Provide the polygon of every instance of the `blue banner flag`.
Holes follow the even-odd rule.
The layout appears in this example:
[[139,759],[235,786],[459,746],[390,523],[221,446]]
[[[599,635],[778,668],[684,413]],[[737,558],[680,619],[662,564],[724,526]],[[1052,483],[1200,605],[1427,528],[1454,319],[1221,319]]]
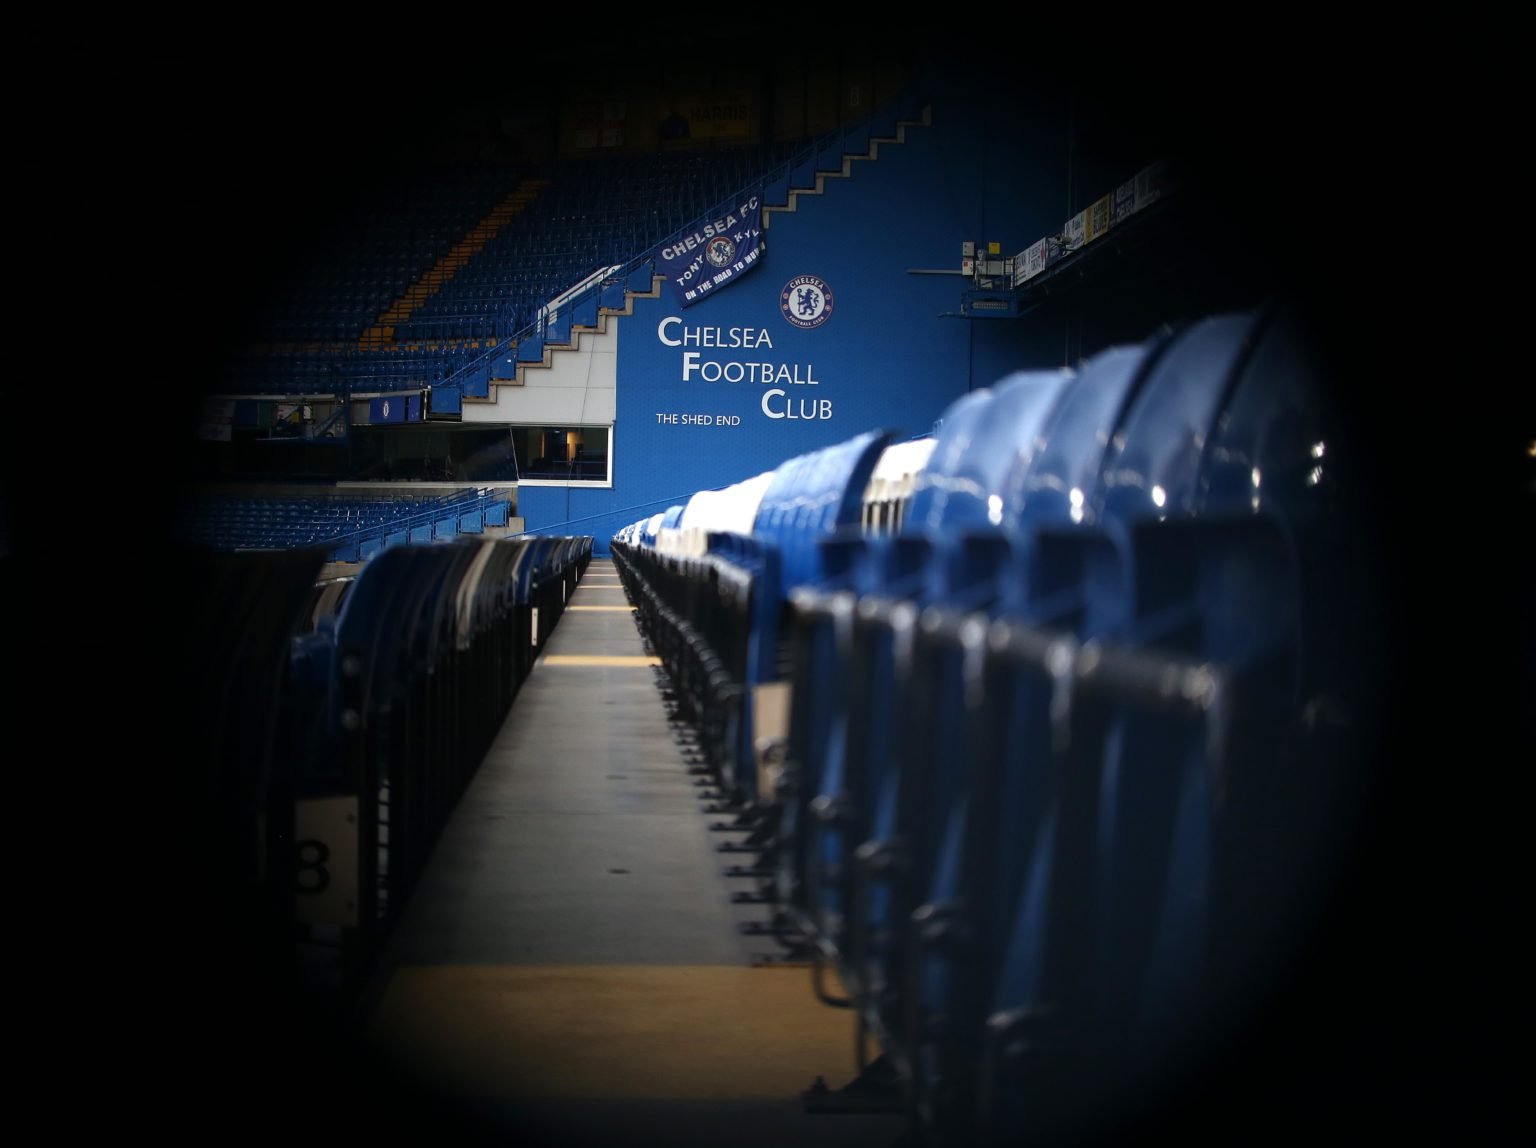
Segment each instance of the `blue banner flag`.
[[655,262],[657,272],[666,276],[679,306],[687,307],[707,298],[756,266],[761,252],[761,194],[752,193],[717,217],[701,223],[691,233],[660,247]]

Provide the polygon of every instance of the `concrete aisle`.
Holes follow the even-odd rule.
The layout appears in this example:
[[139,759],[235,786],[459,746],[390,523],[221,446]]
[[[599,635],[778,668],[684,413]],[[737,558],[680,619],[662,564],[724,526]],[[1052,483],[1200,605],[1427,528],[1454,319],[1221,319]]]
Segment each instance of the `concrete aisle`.
[[385,955],[368,1026],[370,1043],[404,1074],[496,1142],[587,1145],[808,1145],[890,1146],[904,1127],[899,1116],[807,1115],[798,1096],[820,1074],[835,1088],[854,1076],[855,1030],[851,1013],[818,1002],[806,967],[753,967],[753,954],[781,951],[772,940],[743,936],[739,922],[766,919],[765,908],[733,906],[730,895],[748,884],[722,876],[727,865],[751,855],[718,854],[715,845],[734,836],[709,831],[710,820],[666,717],[656,659],[646,654],[631,607],[610,561],[596,558],[582,580],[475,779],[455,811]]

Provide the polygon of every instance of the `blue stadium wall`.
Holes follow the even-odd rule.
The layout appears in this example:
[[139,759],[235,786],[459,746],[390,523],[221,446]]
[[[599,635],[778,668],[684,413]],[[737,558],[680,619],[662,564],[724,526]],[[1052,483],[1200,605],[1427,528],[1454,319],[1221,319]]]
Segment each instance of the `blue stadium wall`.
[[[774,468],[787,459],[877,428],[912,435],[926,433],[955,398],[1020,369],[1061,365],[1064,347],[1059,326],[1027,319],[970,319],[958,316],[965,280],[958,275],[913,272],[959,269],[962,242],[994,243],[1009,256],[1059,227],[1066,216],[1066,124],[1060,107],[1043,107],[1030,115],[975,96],[931,102],[931,124],[907,127],[904,143],[879,145],[877,160],[854,162],[850,178],[827,178],[822,194],[800,194],[794,212],[772,212],[757,266],[715,294],[683,308],[665,283],[658,298],[635,297],[633,315],[619,319],[612,488],[522,487],[519,506],[529,532],[593,534],[602,553],[614,532],[705,489],[722,487]],[[815,328],[803,329],[786,318],[785,286],[805,275],[824,282],[833,301],[829,316]]]

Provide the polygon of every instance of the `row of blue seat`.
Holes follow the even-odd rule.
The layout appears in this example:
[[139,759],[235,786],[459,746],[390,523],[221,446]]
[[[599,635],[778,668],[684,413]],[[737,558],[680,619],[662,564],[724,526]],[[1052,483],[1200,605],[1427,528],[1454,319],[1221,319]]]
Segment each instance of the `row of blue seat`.
[[[630,263],[746,187],[777,182],[769,202],[786,202],[789,190],[813,180],[820,156],[799,141],[630,156],[588,158],[549,165],[543,173],[547,186],[406,319],[392,324],[394,340],[512,340],[536,326],[542,306],[599,267]],[[409,259],[376,229],[391,226],[396,237],[418,211],[442,225],[444,203],[465,185],[453,180],[416,203],[405,197],[385,200],[389,211],[337,240],[307,278],[273,303],[263,328],[268,341],[356,343],[448,247],[428,252],[413,240]],[[319,378],[297,378],[265,358],[246,356],[229,367],[222,388],[228,392],[273,394],[341,389],[325,382],[328,362],[312,369]],[[866,150],[872,134],[894,129],[894,109],[875,126],[874,120],[827,138],[826,151]],[[484,398],[488,378],[461,381],[453,393],[433,400],[433,412],[452,413],[461,393]],[[447,385],[469,362],[437,363],[412,383]],[[501,182],[480,180],[478,205],[489,211],[486,186],[510,186],[511,172],[501,171]],[[540,356],[548,334],[532,337],[523,361]],[[464,235],[481,217],[462,216]]]
[[[611,157],[600,164],[582,160],[564,166],[548,191],[508,224],[490,245],[446,283],[432,302],[452,309],[458,292],[509,263],[518,268],[546,268],[555,273],[528,287],[518,314],[518,327],[543,302],[598,263],[623,260],[670,233],[769,166],[783,149],[753,146],[676,156]],[[392,222],[393,248],[377,238],[338,253],[341,264],[315,272],[275,306],[268,322],[273,338],[354,338],[480,220],[460,212],[457,235],[444,231],[439,207],[432,243],[418,238],[410,217]],[[504,322],[482,334],[510,334],[512,329]],[[433,210],[406,204],[407,211]]]
[[[630,216],[632,256],[627,259],[595,249],[590,262],[572,261],[563,288],[581,282],[598,267],[616,264],[623,269],[613,281],[595,285],[561,314],[561,321],[569,325],[571,312],[583,308],[622,307],[625,284],[642,293],[651,290],[654,250],[715,210],[728,198],[761,187],[764,206],[784,206],[795,191],[815,186],[819,173],[840,170],[847,154],[868,154],[873,139],[894,137],[899,121],[917,119],[922,110],[915,94],[909,92],[871,116],[807,143],[799,142],[768,150],[761,166],[752,166],[753,149],[743,149],[749,175],[717,183],[697,177],[698,171],[717,161],[724,149],[689,154],[679,159],[695,169],[680,189],[660,197],[653,192],[637,196],[638,210]],[[568,341],[567,331],[545,329],[541,306],[558,291],[541,298],[529,297],[505,336],[499,336],[507,345],[460,369],[434,391],[432,411],[452,414],[465,396],[481,396],[499,360],[522,362],[538,362],[546,344],[562,345]],[[517,222],[533,233],[564,234],[564,224],[574,222],[585,210],[579,202],[573,209],[557,206],[560,192],[556,187]],[[502,263],[501,244],[516,243],[517,229],[509,228],[477,257],[479,267]],[[505,265],[514,265],[518,260],[507,255]],[[571,217],[561,223],[562,210]],[[474,263],[465,282],[472,281]]]
[[523,168],[486,165],[478,168],[441,167],[403,187],[382,182],[369,201],[355,205],[351,224],[343,224],[314,262],[280,296],[270,301],[259,327],[268,341],[355,338],[451,250],[526,174]]
[[190,760],[186,765],[191,810],[185,829],[201,844],[199,879],[212,902],[233,915],[249,949],[239,955],[262,974],[322,994],[317,1000],[346,1007],[368,972],[453,807],[473,775],[591,558],[590,537],[525,537],[514,539],[460,539],[446,546],[399,546],[370,563],[353,579],[319,582],[325,551],[311,548],[269,553],[227,553],[198,548],[178,550],[174,564],[184,585],[180,602]]
[[503,528],[508,525],[510,505],[505,499],[482,499],[478,506],[459,512],[435,512],[430,521],[415,521],[413,525],[353,532],[337,541],[331,552],[332,560],[345,562],[368,561],[384,551],[410,543],[448,540],[458,535],[483,533],[486,528]]
[[428,497],[350,498],[334,496],[276,499],[200,493],[188,497],[179,508],[173,530],[179,542],[221,550],[268,549],[325,546],[331,561],[364,562],[381,551],[411,542],[432,542],[507,526],[511,507],[502,495],[483,490],[469,489]]
[[[680,713],[696,723],[722,797],[758,853],[760,892],[811,957],[834,968],[881,1055],[868,1068],[932,1143],[997,1143],[1091,1119],[1097,1107],[1126,1100],[1137,1077],[1213,1055],[1302,942],[1319,902],[1328,844],[1318,838],[1349,765],[1348,701],[1359,682],[1349,629],[1362,596],[1341,556],[1352,524],[1340,468],[1349,458],[1298,316],[1276,308],[1212,318],[1095,356],[1076,370],[1023,371],[958,401],[945,413],[894,532],[869,533],[864,505],[892,435],[878,431],[788,462],[756,483],[708,493],[620,532],[611,547],[648,635],[675,683]],[[787,695],[787,719],[775,718],[768,699]]]

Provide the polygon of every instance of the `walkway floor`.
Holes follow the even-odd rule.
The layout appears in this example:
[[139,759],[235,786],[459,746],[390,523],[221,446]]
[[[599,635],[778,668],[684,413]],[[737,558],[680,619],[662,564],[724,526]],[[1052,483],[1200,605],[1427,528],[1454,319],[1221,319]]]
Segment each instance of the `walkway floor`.
[[904,1127],[896,1115],[815,1115],[804,1112],[799,1096],[819,1075],[835,1088],[856,1074],[853,1015],[817,1001],[806,966],[755,966],[755,956],[786,953],[773,938],[744,935],[740,923],[767,920],[766,908],[733,904],[730,894],[746,886],[723,871],[742,856],[717,852],[720,842],[741,838],[715,832],[666,711],[657,659],[648,655],[612,562],[596,558],[586,572],[475,779],[453,815],[386,951],[368,1015],[369,1041],[402,1073],[498,1143],[685,1146],[830,1145],[888,1148]]

